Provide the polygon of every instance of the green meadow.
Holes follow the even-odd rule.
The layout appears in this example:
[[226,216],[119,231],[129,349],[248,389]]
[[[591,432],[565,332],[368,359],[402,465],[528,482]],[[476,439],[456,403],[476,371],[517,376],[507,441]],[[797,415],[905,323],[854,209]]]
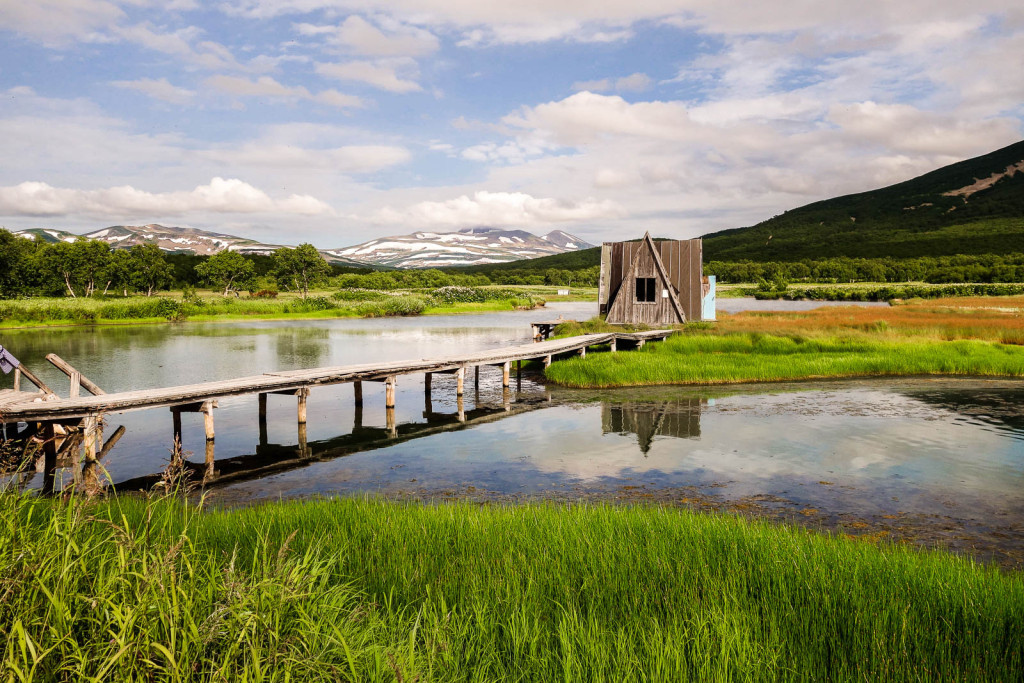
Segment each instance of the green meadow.
[[1016,680],[1024,664],[1024,578],[953,556],[715,515],[652,507],[428,505],[352,499],[281,503],[234,510],[203,511],[179,501],[116,497],[92,503],[0,496],[0,626],[7,635],[3,663],[7,680],[415,681]]

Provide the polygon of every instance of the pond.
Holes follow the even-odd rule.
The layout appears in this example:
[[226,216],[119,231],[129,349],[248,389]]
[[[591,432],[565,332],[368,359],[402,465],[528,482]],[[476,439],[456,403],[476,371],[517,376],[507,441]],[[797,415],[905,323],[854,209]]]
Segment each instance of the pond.
[[[207,495],[215,505],[235,505],[291,497],[368,494],[423,500],[653,502],[779,519],[866,536],[944,546],[1016,568],[1024,555],[1024,383],[1009,380],[941,379],[862,380],[701,388],[671,387],[586,392],[546,386],[538,370],[524,370],[504,392],[499,368],[482,368],[478,389],[469,373],[461,421],[451,378],[437,375],[427,402],[421,376],[399,377],[396,433],[387,430],[382,385],[364,384],[365,406],[357,411],[348,385],[312,389],[307,428],[299,433],[294,397],[270,396],[266,430],[258,429],[256,396],[221,399],[216,413],[215,480]],[[591,304],[563,304],[548,311],[411,319],[270,322],[4,332],[4,344],[32,367],[44,370],[44,353],[57,352],[109,391],[228,377],[268,370],[416,358],[529,341],[529,321],[557,316],[589,318]],[[132,491],[151,487],[169,458],[172,426],[167,409],[107,415],[106,436],[123,424],[126,433],[102,462],[115,488]],[[206,447],[200,415],[184,414],[184,446],[200,477]],[[10,480],[28,489],[41,487],[41,475],[27,473]],[[67,380],[48,370],[45,379],[63,391]],[[73,480],[71,468],[61,470],[60,485]]]

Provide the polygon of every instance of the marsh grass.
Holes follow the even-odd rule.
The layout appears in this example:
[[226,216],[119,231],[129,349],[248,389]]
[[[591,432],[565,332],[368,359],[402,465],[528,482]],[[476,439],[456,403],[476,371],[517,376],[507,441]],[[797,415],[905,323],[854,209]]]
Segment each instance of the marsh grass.
[[721,516],[650,507],[416,505],[353,499],[276,504],[229,511],[200,512],[179,502],[119,498],[97,503],[48,501],[10,495],[0,498],[0,626],[7,635],[3,665],[10,680],[668,681],[710,680],[1014,680],[1024,665],[1024,581],[965,559]]
[[596,388],[601,387],[672,384],[707,384],[849,377],[931,375],[1024,376],[1024,348],[982,341],[882,341],[865,337],[829,337],[809,338],[798,335],[775,335],[754,332],[719,335],[709,334],[678,335],[635,351],[589,355],[584,359],[567,359],[551,365],[546,371],[547,378],[565,386]]

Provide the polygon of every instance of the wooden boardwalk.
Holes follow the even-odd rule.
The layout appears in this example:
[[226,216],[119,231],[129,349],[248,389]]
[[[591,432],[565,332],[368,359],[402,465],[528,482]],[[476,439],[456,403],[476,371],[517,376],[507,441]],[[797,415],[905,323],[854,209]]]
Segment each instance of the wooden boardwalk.
[[[0,422],[60,421],[99,416],[108,412],[120,412],[161,407],[199,408],[195,405],[225,397],[250,394],[297,393],[316,386],[367,381],[383,381],[393,385],[398,376],[412,374],[452,373],[458,377],[458,394],[462,394],[462,382],[466,369],[482,366],[503,366],[503,386],[508,386],[509,364],[514,361],[543,359],[547,366],[555,356],[574,352],[584,355],[588,347],[610,343],[614,350],[620,341],[629,341],[641,346],[647,341],[667,338],[671,329],[631,333],[599,333],[436,358],[272,372],[249,376],[187,385],[67,398],[43,400],[43,393],[0,391]],[[392,395],[387,404],[393,406]]]
[[[400,437],[394,405],[398,376],[424,373],[424,394],[429,414],[433,374],[448,373],[456,378],[457,422],[468,421],[463,401],[465,372],[475,368],[475,383],[478,387],[481,366],[500,366],[506,411],[509,407],[510,366],[516,361],[518,370],[523,360],[542,359],[546,368],[558,355],[573,354],[584,356],[588,347],[608,344],[613,352],[623,340],[638,348],[649,341],[668,338],[672,330],[657,330],[642,332],[597,333],[436,358],[272,372],[257,375],[178,386],[113,393],[108,394],[59,357],[51,354],[46,358],[70,378],[69,397],[59,396],[23,366],[15,370],[15,389],[0,390],[0,423],[8,434],[10,424],[28,423],[22,433],[36,434],[44,450],[35,466],[44,473],[43,492],[52,494],[56,469],[62,458],[77,462],[82,451],[81,475],[76,474],[76,483],[82,482],[88,492],[102,490],[97,464],[124,433],[123,426],[104,443],[103,434],[103,414],[166,407],[172,414],[174,443],[172,460],[179,463],[183,413],[202,413],[206,438],[204,482],[217,478],[214,460],[214,412],[219,398],[257,394],[261,443],[266,441],[268,395],[285,394],[297,398],[297,417],[300,451],[306,452],[307,399],[312,387],[348,383],[353,384],[356,412],[361,415],[363,401],[362,382],[369,381],[385,382],[386,433],[393,439]],[[20,390],[22,376],[35,384],[39,391],[33,393]],[[93,395],[80,396],[83,389]]]

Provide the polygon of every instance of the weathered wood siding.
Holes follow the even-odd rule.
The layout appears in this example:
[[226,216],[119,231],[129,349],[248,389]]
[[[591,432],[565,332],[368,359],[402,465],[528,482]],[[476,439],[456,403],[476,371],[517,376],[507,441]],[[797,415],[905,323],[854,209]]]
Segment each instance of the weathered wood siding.
[[[631,301],[635,300],[634,282],[624,282],[632,261],[643,241],[606,243],[602,245],[602,285],[600,297],[601,312],[609,315],[608,322],[639,323],[656,324],[674,322],[676,317],[672,310],[664,311],[665,317],[658,319],[650,319],[655,313],[642,307],[650,308],[650,304],[635,304],[637,308],[619,312],[613,321],[611,310],[620,301],[619,292]],[[698,239],[654,242],[671,284],[677,294],[687,321],[702,320],[702,241]],[[649,263],[650,275],[637,273],[637,277],[655,277],[653,260],[645,258]],[[634,319],[627,316],[634,314],[640,317]]]
[[[634,249],[632,258],[624,264],[622,280],[619,293],[609,307],[606,318],[609,323],[642,323],[650,325],[685,322],[681,320],[670,298],[663,296],[662,290],[673,287],[671,282],[665,280],[658,271],[651,251],[641,241],[639,251]],[[636,301],[635,282],[634,278],[653,278],[655,282],[655,300],[651,302]],[[631,275],[629,270],[632,265],[632,259],[639,253],[635,271]]]

